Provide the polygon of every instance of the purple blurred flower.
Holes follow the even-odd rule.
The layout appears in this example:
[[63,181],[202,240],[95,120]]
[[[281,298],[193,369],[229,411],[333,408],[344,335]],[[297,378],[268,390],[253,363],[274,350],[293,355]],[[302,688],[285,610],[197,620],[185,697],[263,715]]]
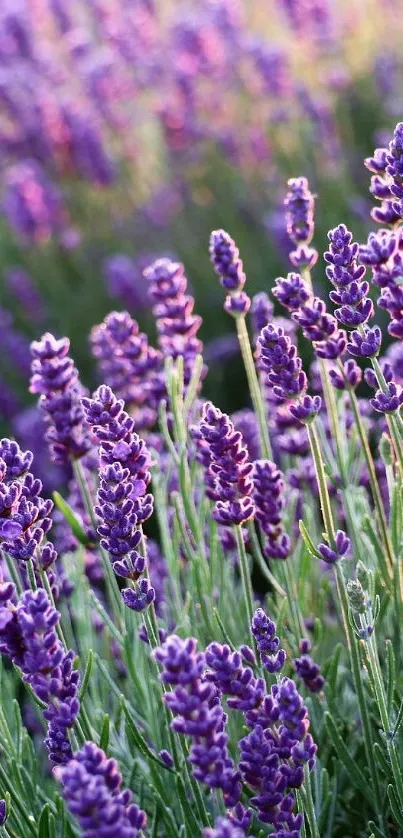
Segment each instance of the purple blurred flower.
[[289,191],[287,192],[284,204],[286,211],[286,232],[297,249],[289,253],[290,262],[296,267],[309,268],[313,267],[317,260],[318,254],[316,250],[309,247],[314,233],[314,195],[310,192],[307,178],[301,177],[299,178],[292,178],[288,180]]
[[284,559],[290,554],[290,539],[284,531],[282,520],[282,514],[285,504],[283,475],[274,463],[267,460],[256,460],[253,464],[253,496],[256,512],[256,518],[265,536],[263,551],[267,558]]
[[56,339],[51,333],[45,333],[40,341],[34,341],[31,345],[32,363],[31,367],[32,373],[30,384],[30,393],[40,394],[39,405],[44,412],[48,428],[46,435],[52,459],[57,463],[64,465],[75,459],[80,458],[90,450],[90,443],[84,424],[83,410],[80,401],[83,390],[79,381],[78,372],[68,354],[70,346],[69,338]]
[[34,160],[25,160],[15,164],[7,169],[5,174],[6,184],[3,208],[11,227],[27,241],[34,243],[44,243],[54,235],[61,235],[68,227],[68,219],[60,191],[48,178],[41,166]]
[[46,316],[46,313],[44,300],[28,273],[20,267],[13,267],[6,270],[4,274],[6,284],[18,302],[28,322],[38,324],[42,323]]
[[77,818],[83,838],[93,838],[97,835],[107,838],[134,838],[140,834],[148,822],[146,815],[137,805],[132,803],[132,793],[127,789],[121,790],[122,778],[115,760],[107,758],[105,753],[92,742],[86,742],[79,751],[75,753],[67,765],[59,771],[58,775],[63,787],[63,794],[70,812]]
[[303,681],[308,690],[313,693],[320,692],[324,685],[325,681],[320,672],[320,667],[316,664],[308,653],[310,652],[310,642],[306,639],[300,640],[299,649],[301,656],[294,659],[293,663],[296,673]]
[[203,838],[246,838],[246,834],[244,830],[233,824],[232,821],[227,818],[222,817],[218,817],[213,828],[207,828],[202,831]]
[[116,254],[106,259],[103,265],[103,273],[106,279],[107,288],[110,295],[120,301],[129,309],[135,311],[145,309],[150,305],[147,289],[147,285],[144,281],[142,274],[144,267],[140,265],[125,254]]

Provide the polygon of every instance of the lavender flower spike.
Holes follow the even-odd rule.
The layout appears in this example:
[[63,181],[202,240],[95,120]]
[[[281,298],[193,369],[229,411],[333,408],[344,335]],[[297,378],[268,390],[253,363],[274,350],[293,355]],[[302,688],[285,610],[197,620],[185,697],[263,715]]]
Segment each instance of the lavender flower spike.
[[267,558],[284,559],[290,554],[290,540],[284,531],[282,523],[282,512],[285,504],[283,475],[273,462],[266,460],[256,460],[253,465],[253,497],[256,509],[256,518],[266,538],[263,547],[263,551]]
[[90,443],[85,427],[81,399],[83,391],[79,382],[78,372],[68,354],[70,345],[68,338],[56,339],[51,333],[45,333],[40,341],[31,343],[32,365],[32,375],[30,383],[30,392],[40,394],[39,405],[45,413],[48,426],[46,435],[52,458],[56,463],[67,464],[70,460],[78,459],[89,451]]
[[37,697],[47,705],[43,714],[48,723],[48,735],[45,741],[52,761],[63,765],[71,758],[72,753],[67,731],[73,727],[79,711],[78,689],[79,673],[73,670],[74,652],[65,650],[56,633],[56,627],[61,615],[52,606],[45,591],[41,588],[35,591],[26,591],[15,606],[13,602],[15,595],[14,586],[6,583],[0,585],[0,652],[8,656],[22,672],[24,680],[29,684]]
[[87,422],[91,429],[95,441],[99,444],[100,472],[100,485],[98,493],[98,504],[95,511],[100,522],[98,529],[101,539],[101,544],[109,554],[114,572],[122,577],[130,579],[134,587],[124,589],[121,594],[125,604],[133,610],[141,611],[154,600],[155,594],[146,577],[136,584],[146,569],[146,558],[136,550],[142,539],[142,524],[152,515],[153,503],[152,496],[145,493],[150,480],[150,456],[144,443],[134,431],[134,421],[124,410],[123,401],[116,399],[110,387],[100,386],[92,398],[83,398],[82,402]]
[[258,339],[259,362],[263,371],[267,373],[267,382],[272,386],[274,394],[282,399],[297,399],[304,393],[307,383],[306,375],[302,370],[302,361],[297,355],[297,350],[285,333],[283,328],[269,324],[262,331]]
[[252,475],[253,466],[248,460],[248,454],[240,432],[235,430],[233,424],[228,416],[224,414],[210,402],[206,402],[203,407],[202,418],[198,427],[192,429],[192,435],[201,451],[205,456],[210,486],[212,483],[214,496],[216,500],[212,516],[220,523],[226,525],[235,525],[244,523],[254,516],[255,508],[252,498]]
[[245,316],[249,310],[251,305],[251,301],[247,294],[242,291],[246,281],[246,277],[243,268],[243,264],[239,256],[239,251],[233,239],[223,230],[216,230],[211,233],[210,240],[210,257],[216,273],[219,276],[221,285],[229,292],[224,304],[224,309],[235,318]]
[[317,251],[309,246],[314,234],[314,197],[309,189],[308,180],[304,177],[289,179],[288,184],[289,189],[284,202],[286,210],[286,224],[287,232],[292,242],[296,245],[296,249],[289,254],[290,260],[295,267],[306,268],[312,268],[316,263],[318,256]]
[[83,838],[92,838],[96,835],[105,838],[135,838],[146,825],[147,819],[146,814],[135,804],[131,803],[132,795],[130,791],[121,789],[122,778],[115,760],[107,758],[104,752],[92,742],[86,742],[64,768],[60,769],[58,776],[63,786],[63,794],[69,810],[78,820]]
[[165,700],[174,717],[171,727],[175,732],[191,736],[192,742],[189,760],[193,767],[193,776],[209,787],[221,789],[227,806],[233,806],[238,802],[241,790],[239,774],[228,754],[227,745],[228,738],[225,732],[226,718],[220,703],[216,699],[217,694],[213,685],[204,680],[203,675],[206,666],[205,655],[197,650],[197,641],[193,638],[182,639],[175,635],[170,635],[163,645],[155,650],[154,655],[163,668],[161,677],[164,683],[174,688],[165,695]]
[[258,650],[260,654],[262,662],[267,671],[272,674],[279,672],[283,666],[285,661],[286,655],[285,651],[279,647],[280,642],[276,634],[276,624],[265,614],[264,610],[260,608],[255,611],[252,622],[252,632],[255,638]]

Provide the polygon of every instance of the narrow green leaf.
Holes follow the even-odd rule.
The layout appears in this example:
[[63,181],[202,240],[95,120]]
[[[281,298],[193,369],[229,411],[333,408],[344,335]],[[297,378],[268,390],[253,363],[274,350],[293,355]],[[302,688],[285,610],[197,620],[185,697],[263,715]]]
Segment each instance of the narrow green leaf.
[[402,723],[403,719],[403,699],[402,701],[399,708],[399,709],[395,724],[393,729],[392,736],[394,737],[397,733]]
[[386,646],[386,680],[387,700],[388,714],[390,715],[392,707],[396,676],[396,666],[393,645],[390,639],[387,639],[385,644]]
[[329,713],[325,713],[325,724],[328,735],[338,755],[354,784],[358,787],[369,802],[373,806],[373,797],[372,792],[365,777],[348,751],[341,736],[338,731],[334,720]]
[[401,807],[398,800],[394,786],[390,784],[388,787],[388,797],[390,805],[394,819],[399,826],[403,828],[403,817],[401,813]]
[[55,490],[52,495],[56,505],[64,517],[79,542],[84,546],[88,546],[91,542],[85,532],[80,520],[72,508],[62,496]]
[[377,762],[384,774],[387,779],[390,777],[391,773],[390,764],[381,746],[376,742],[374,745],[374,755]]
[[39,818],[38,827],[38,838],[52,838],[50,829],[50,825],[49,821],[50,817],[50,807],[48,802],[43,807]]
[[390,573],[386,563],[384,552],[380,543],[380,541],[374,528],[370,517],[366,515],[363,519],[362,524],[363,530],[370,540],[376,556],[382,582],[391,593],[392,581]]
[[94,654],[92,649],[89,649],[86,664],[85,670],[80,690],[79,695],[80,702],[82,702],[88,688],[90,678],[92,670],[94,658]]
[[303,540],[307,549],[311,555],[315,558],[320,559],[322,558],[316,547],[307,530],[303,521],[299,519],[299,529]]
[[104,714],[103,721],[100,736],[100,741],[99,746],[106,754],[108,747],[109,743],[110,727],[110,719],[108,714]]
[[376,824],[372,821],[369,821],[368,825],[371,830],[374,837],[375,838],[387,838],[387,836],[383,831],[378,828]]

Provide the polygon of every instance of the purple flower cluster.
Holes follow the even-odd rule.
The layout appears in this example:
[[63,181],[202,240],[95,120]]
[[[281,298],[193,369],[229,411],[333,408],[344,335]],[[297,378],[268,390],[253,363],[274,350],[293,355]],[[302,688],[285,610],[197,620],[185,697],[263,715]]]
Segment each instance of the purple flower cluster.
[[17,605],[13,604],[15,590],[13,585],[3,582],[0,587],[0,652],[11,658],[12,662],[21,670],[24,679],[30,686],[35,694],[46,706],[43,714],[48,723],[48,735],[45,741],[52,761],[61,764],[65,763],[73,756],[67,731],[74,726],[79,710],[78,690],[79,680],[79,673],[72,670],[75,656],[74,651],[66,651],[58,638],[56,629],[60,616],[51,604],[45,591],[40,589],[23,593]]
[[284,202],[286,210],[286,225],[288,236],[297,248],[289,254],[290,260],[295,267],[312,268],[317,261],[318,255],[316,250],[309,247],[314,234],[314,197],[309,188],[308,182],[305,177],[291,178],[288,182],[289,189]]
[[19,562],[26,562],[33,558],[35,566],[38,561],[41,568],[47,570],[55,561],[58,555],[50,542],[43,543],[44,536],[48,533],[52,525],[50,515],[53,508],[52,500],[43,500],[41,496],[42,484],[29,470],[32,464],[33,456],[30,451],[23,452],[16,442],[3,438],[0,442],[0,538],[2,549]]
[[256,460],[253,464],[253,498],[255,505],[257,520],[265,537],[263,551],[267,558],[284,559],[290,554],[290,539],[284,531],[282,520],[282,514],[285,504],[283,475],[273,462],[266,460]]
[[246,316],[251,304],[250,298],[243,291],[246,280],[242,262],[239,255],[239,251],[233,239],[223,230],[216,230],[211,233],[210,240],[210,257],[216,273],[219,276],[221,285],[229,292],[224,304],[225,311],[235,317]]
[[338,307],[335,311],[335,316],[340,323],[349,328],[355,328],[363,325],[372,317],[374,311],[372,302],[368,297],[369,283],[363,280],[365,273],[365,267],[356,263],[359,256],[359,245],[352,242],[352,235],[343,223],[328,233],[329,249],[324,255],[325,261],[330,265],[326,269],[326,275],[335,287],[335,291],[330,292],[330,298]]
[[165,258],[157,260],[144,271],[144,275],[149,284],[149,295],[154,303],[153,312],[156,319],[158,342],[164,358],[171,357],[174,361],[179,357],[183,357],[184,369],[184,379],[185,385],[189,384],[193,371],[196,356],[202,352],[202,342],[196,337],[201,324],[201,318],[193,313],[195,299],[186,293],[187,283],[183,265]]
[[335,315],[338,321],[349,328],[353,328],[347,347],[348,351],[355,357],[373,357],[378,353],[381,342],[381,333],[378,327],[369,328],[364,326],[373,314],[373,303],[368,297],[369,283],[363,280],[365,272],[365,266],[356,264],[359,256],[359,245],[352,242],[352,235],[343,223],[328,233],[330,243],[329,250],[323,255],[329,266],[326,270],[326,274],[335,287],[335,291],[330,292],[330,299],[340,307],[335,310]]
[[[274,826],[278,830],[274,834],[278,836],[290,834],[298,836],[302,825],[302,815],[294,815],[295,798],[292,790],[300,788],[303,782],[303,767],[306,762],[312,769],[315,759],[316,747],[309,732],[309,721],[306,709],[294,683],[285,677],[267,693],[263,679],[255,678],[251,669],[242,665],[241,655],[237,652],[232,652],[228,646],[213,643],[206,649],[206,662],[209,668],[206,673],[205,678],[214,684],[221,694],[228,696],[227,702],[229,707],[243,712],[251,732],[239,741],[241,756],[239,765],[243,780],[256,791],[250,802],[257,806],[259,819]],[[277,643],[270,625],[266,634],[266,621],[261,622],[258,617],[257,633],[261,644]]]
[[123,399],[127,408],[134,419],[136,430],[150,429],[154,424],[156,419],[155,377],[159,378],[162,365],[161,353],[149,346],[146,334],[140,332],[138,324],[127,312],[110,312],[101,325],[93,327],[91,334],[92,353],[98,362],[100,377],[103,383],[111,387],[117,397]]
[[403,240],[400,233],[382,229],[376,233],[371,233],[368,238],[367,244],[360,247],[360,261],[364,264],[370,266],[372,270],[372,280],[381,290],[378,302],[379,307],[387,310],[391,320],[388,327],[388,331],[391,336],[401,340],[403,336],[403,291],[401,283],[401,278],[403,274]]
[[321,543],[318,546],[318,550],[323,560],[329,564],[333,564],[348,553],[350,546],[350,541],[343,530],[337,530],[335,537],[335,542],[331,547],[329,544]]
[[228,753],[227,744],[228,738],[225,732],[226,718],[213,685],[203,678],[206,662],[205,654],[197,651],[197,641],[193,638],[182,639],[172,634],[154,653],[157,660],[163,667],[161,677],[163,682],[173,688],[172,692],[166,693],[165,700],[174,717],[171,726],[175,732],[190,736],[192,740],[189,760],[193,767],[193,776],[212,789],[222,789],[226,806],[231,807],[238,802],[241,791],[240,778]]
[[134,421],[124,410],[123,401],[116,399],[110,387],[100,386],[92,398],[83,398],[82,402],[86,419],[95,441],[99,444],[100,472],[100,485],[98,493],[98,505],[94,508],[99,520],[98,532],[101,537],[101,546],[108,552],[115,573],[132,581],[133,587],[122,590],[122,597],[125,604],[134,610],[141,611],[154,600],[155,593],[145,576],[137,583],[146,570],[146,558],[137,549],[142,539],[142,525],[152,514],[153,505],[152,496],[145,493],[151,478],[149,470],[150,457],[145,444],[134,431]]
[[324,685],[325,681],[324,677],[320,674],[320,668],[313,660],[309,653],[311,648],[309,640],[305,638],[300,641],[299,648],[301,656],[293,660],[295,670],[297,674],[303,681],[308,690],[313,693],[320,692]]
[[30,392],[40,394],[39,405],[46,415],[48,426],[46,435],[52,458],[57,463],[66,464],[73,460],[80,458],[90,450],[90,442],[85,428],[81,397],[83,392],[73,360],[68,355],[70,344],[68,338],[56,339],[51,333],[45,333],[41,340],[31,344],[32,364],[32,375],[30,383]]
[[60,190],[49,180],[43,167],[33,159],[20,161],[7,169],[5,194],[3,202],[3,209],[10,224],[25,241],[32,243],[44,243],[54,235],[63,236],[68,227],[68,218]]
[[246,834],[244,830],[233,823],[229,818],[220,817],[216,820],[214,828],[208,828],[203,831],[203,838],[245,838]]
[[107,838],[135,838],[146,825],[147,819],[146,815],[137,805],[132,803],[132,795],[130,791],[121,789],[122,778],[115,760],[106,757],[105,753],[92,742],[86,742],[65,767],[60,770],[58,775],[63,787],[63,794],[69,810],[78,820],[83,838],[93,838],[97,835]]
[[269,324],[261,331],[258,341],[258,350],[261,369],[266,373],[268,383],[273,389],[274,395],[282,399],[290,399],[297,400],[304,394],[307,384],[307,378],[302,369],[302,361],[297,355],[296,347],[291,344],[290,338],[286,336],[283,328]]
[[209,401],[203,405],[202,417],[198,427],[191,430],[206,469],[211,498],[215,500],[213,516],[222,525],[243,524],[254,516],[255,509],[252,497],[252,466],[240,432],[235,430],[232,421]]
[[280,277],[276,279],[276,286],[272,291],[280,303],[290,311],[293,319],[302,329],[304,337],[313,342],[316,354],[320,358],[330,359],[334,360],[342,355],[345,351],[347,342],[345,332],[338,329],[337,320],[327,312],[325,303],[319,297],[314,297],[308,286],[299,274],[291,273],[285,278]]
[[269,673],[273,674],[279,672],[282,668],[286,658],[286,654],[284,650],[280,648],[280,642],[278,636],[276,636],[276,624],[266,614],[262,608],[258,608],[253,615],[252,624],[252,631],[262,663]]
[[403,123],[399,122],[396,126],[393,137],[388,148],[380,148],[376,149],[373,156],[365,160],[365,165],[373,173],[370,190],[373,197],[382,202],[381,206],[373,209],[371,215],[374,220],[380,223],[395,226],[403,217]]

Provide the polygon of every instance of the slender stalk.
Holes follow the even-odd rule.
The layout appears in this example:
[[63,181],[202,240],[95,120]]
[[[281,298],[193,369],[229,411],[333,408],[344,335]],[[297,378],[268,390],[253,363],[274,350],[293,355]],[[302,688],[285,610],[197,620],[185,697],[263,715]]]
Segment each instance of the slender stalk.
[[242,529],[241,525],[236,525],[234,528],[237,545],[241,578],[242,582],[244,597],[246,608],[248,623],[248,628],[251,639],[252,648],[256,649],[256,642],[251,629],[253,613],[253,594],[247,558],[243,538]]
[[349,607],[344,578],[339,561],[335,566],[335,570],[337,589],[342,612],[342,617],[351,663],[354,686],[357,697],[363,730],[366,758],[371,777],[375,801],[375,806],[380,822],[383,808],[382,790],[376,768],[373,754],[374,742],[369,714],[361,676],[361,665],[357,638],[349,620]]
[[311,835],[311,838],[320,838],[320,834],[319,832],[313,800],[312,791],[310,772],[309,765],[304,765],[304,779],[303,794],[305,809]]
[[[393,414],[387,415],[387,421],[396,456],[399,466],[400,473],[403,477],[403,421],[398,410]],[[376,375],[380,388],[384,393],[388,393],[388,386],[377,358],[373,357],[371,360],[372,366]],[[359,327],[360,334],[365,335],[363,327]]]
[[247,377],[251,397],[255,413],[258,421],[259,427],[262,454],[265,459],[273,459],[264,404],[256,370],[247,329],[245,317],[241,317],[236,319],[236,324],[239,343]]
[[382,499],[379,488],[372,456],[364,423],[362,418],[357,399],[354,392],[350,390],[349,393],[350,400],[355,420],[366,462],[374,505],[377,513],[380,533],[391,571],[396,561],[388,529],[387,521]]
[[[110,603],[116,616],[120,622],[122,611],[122,602],[119,587],[108,556],[105,550],[100,546],[99,548],[102,560]],[[93,502],[80,461],[75,460],[73,464],[73,469],[82,497],[84,503],[90,518],[91,524],[96,532],[98,524],[95,515]]]
[[[349,607],[344,578],[339,562],[335,562],[335,569],[337,589],[341,607],[343,624],[348,646],[351,664],[354,686],[357,697],[364,734],[364,745],[367,762],[371,776],[375,800],[375,807],[379,818],[381,819],[383,805],[381,788],[373,757],[373,738],[370,719],[362,682],[360,660],[357,638],[349,620]],[[335,546],[335,533],[329,495],[327,487],[325,471],[315,424],[311,423],[307,428],[316,473],[322,513],[327,536],[331,546]]]
[[374,631],[370,636],[367,645],[369,656],[369,661],[375,693],[382,725],[386,740],[387,748],[395,784],[395,786],[401,809],[401,813],[403,816],[403,781],[398,754],[395,742],[391,735],[391,726],[390,726],[386,695],[379,660]]

